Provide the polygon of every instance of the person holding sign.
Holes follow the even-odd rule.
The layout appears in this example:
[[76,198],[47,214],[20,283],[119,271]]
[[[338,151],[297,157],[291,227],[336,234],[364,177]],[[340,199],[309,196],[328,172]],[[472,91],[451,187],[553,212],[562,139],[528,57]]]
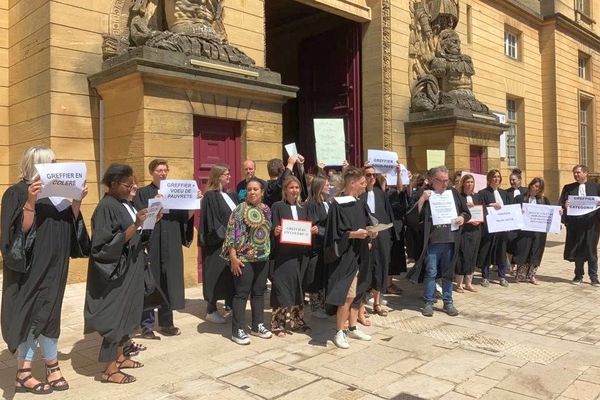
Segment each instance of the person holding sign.
[[[517,269],[515,279],[516,283],[524,281],[528,281],[533,284],[538,284],[536,277],[536,273],[541,263],[545,248],[547,234],[542,232],[537,232],[521,230],[514,242],[512,262],[517,265]],[[533,204],[550,205],[548,198],[543,195],[544,191],[544,179],[536,177],[529,183],[527,191],[522,195],[517,196],[515,200],[517,204]]]
[[[372,246],[370,254],[371,274],[371,287],[373,290],[373,312],[384,318],[388,313],[381,305],[383,295],[388,285],[388,275],[391,253],[392,242],[397,239],[395,233],[394,229],[380,231],[377,238],[372,241]],[[365,175],[367,183],[366,191],[360,197],[367,205],[371,216],[375,218],[380,224],[388,224],[393,222],[394,217],[392,208],[388,198],[381,188],[376,186],[377,173],[374,167],[367,165],[365,168]]]
[[[437,276],[442,276],[442,287],[443,309],[449,316],[457,316],[459,313],[453,303],[452,292],[454,272],[458,256],[461,237],[461,226],[470,220],[471,216],[465,200],[455,188],[448,188],[449,181],[448,170],[445,166],[431,168],[428,173],[429,184],[418,192],[419,200],[408,212],[408,220],[423,238],[423,247],[420,255],[409,275],[414,280],[415,276],[424,283],[424,296],[425,303],[421,311],[424,316],[432,317],[434,312],[433,305],[435,298]],[[449,196],[450,200],[451,213],[447,211],[448,206],[441,202],[433,202],[433,196]],[[448,221],[436,221],[440,214],[457,216]]]
[[570,216],[568,210],[571,205],[568,199],[571,196],[589,197],[590,196],[600,196],[600,186],[597,184],[588,180],[588,168],[584,165],[575,165],[572,170],[575,182],[565,185],[562,190],[558,204],[564,208],[563,218],[567,231],[564,252],[564,259],[571,262],[575,262],[575,266],[574,277],[572,283],[579,286],[582,283],[584,274],[584,263],[588,262],[588,272],[592,285],[596,287],[600,286],[600,282],[598,279],[598,263],[597,248],[599,239],[598,224],[598,211],[594,211],[580,216]]
[[[392,283],[392,276],[407,272],[406,247],[405,235],[406,225],[405,220],[408,207],[408,184],[412,176],[411,172],[407,170],[403,172],[401,164],[396,165],[397,181],[395,186],[391,186],[387,192],[387,196],[391,206],[393,216],[394,232],[396,238],[392,244],[388,274],[388,284],[386,290],[387,293],[401,295],[403,290]],[[408,180],[403,180],[403,173]]]
[[[70,257],[86,257],[89,252],[89,237],[80,212],[81,199],[70,202],[65,199],[59,201],[49,198],[37,199],[42,186],[35,164],[56,162],[54,153],[50,148],[32,147],[25,151],[20,163],[20,182],[8,188],[2,197],[1,210],[1,250],[3,258],[3,282],[1,316],[2,335],[10,353],[17,353],[17,369],[15,391],[19,393],[27,392],[41,394],[66,390],[70,387],[58,367],[57,346],[60,331],[62,302],[66,284]],[[32,361],[39,343],[45,361],[46,383],[42,383],[31,376]],[[82,198],[88,193],[85,185]]]
[[[288,176],[283,183],[283,200],[273,204],[272,209],[273,234],[274,238],[271,253],[272,265],[270,275],[270,279],[272,283],[271,294],[271,305],[273,309],[271,323],[273,333],[277,336],[282,337],[286,335],[286,320],[290,317],[290,326],[292,331],[310,332],[310,328],[304,320],[304,312],[303,308],[304,294],[302,287],[303,276],[308,266],[311,246],[284,241],[282,224],[283,220],[310,221],[305,207],[301,206],[299,201],[300,193],[300,182],[295,176]],[[311,235],[318,233],[318,226],[308,226]]]
[[[499,284],[504,287],[508,287],[508,282],[506,279],[506,274],[508,270],[508,265],[507,252],[509,239],[509,235],[505,232],[489,233],[486,226],[485,224],[480,247],[478,259],[478,265],[481,269],[483,279],[481,283],[482,287],[489,287],[490,281],[490,265],[498,265],[498,270]],[[481,201],[484,206],[484,211],[487,216],[486,207],[492,207],[497,210],[501,209],[504,205],[513,204],[515,200],[510,197],[506,191],[500,188],[502,177],[500,171],[496,169],[491,169],[487,175],[487,180],[488,186],[478,192]]]
[[[174,326],[173,317],[173,310],[178,310],[185,307],[185,302],[182,245],[188,247],[192,244],[194,228],[193,216],[195,210],[175,210],[171,209],[156,224],[152,232],[148,245],[151,272],[154,279],[165,295],[168,302],[163,304],[158,310],[158,320],[159,332],[167,337],[181,334],[180,329]],[[148,164],[148,169],[153,181],[148,185],[139,189],[134,199],[134,205],[139,210],[147,208],[149,200],[159,197],[160,182],[167,179],[169,168],[167,160],[155,159]],[[161,339],[154,334],[155,316],[154,310],[146,310],[141,317],[141,338],[150,339]],[[202,195],[199,190],[196,196],[201,199]]]
[[[367,341],[371,340],[371,336],[361,331],[357,326],[359,311],[371,282],[369,274],[369,241],[377,236],[377,232],[368,232],[367,227],[372,224],[367,204],[362,200],[358,198],[365,190],[367,182],[363,170],[349,165],[344,171],[344,189],[340,197],[336,197],[331,205],[325,234],[324,249],[325,262],[329,264],[329,274],[325,304],[337,306],[336,323],[336,334],[333,341],[337,347],[345,349],[350,347],[347,337]],[[348,335],[343,329],[348,321]]]
[[202,199],[201,216],[199,231],[199,244],[202,248],[202,273],[203,293],[207,306],[206,321],[222,324],[226,322],[224,317],[217,310],[217,301],[221,299],[225,300],[226,305],[231,305],[233,294],[233,276],[228,264],[220,255],[229,218],[238,203],[237,195],[227,190],[231,178],[229,166],[221,163],[213,166],[210,170],[205,194]]
[[234,278],[234,295],[232,303],[232,341],[241,345],[250,345],[250,338],[245,331],[245,310],[248,299],[251,295],[252,324],[251,335],[266,339],[271,338],[273,334],[264,326],[264,294],[266,290],[268,271],[267,261],[269,260],[271,246],[270,233],[272,225],[271,220],[271,210],[263,203],[264,189],[261,182],[256,178],[251,178],[246,186],[247,194],[246,200],[237,206],[229,218],[222,249],[221,256],[230,262],[230,268]]
[[481,238],[481,224],[483,224],[483,207],[478,194],[474,192],[475,188],[475,181],[473,176],[469,174],[464,174],[461,178],[457,189],[469,208],[472,217],[468,222],[463,225],[457,262],[455,272],[456,291],[462,293],[466,290],[472,292],[478,292],[472,285],[473,274],[476,267]]
[[311,183],[311,194],[305,205],[308,217],[317,228],[317,233],[314,237],[314,241],[311,249],[308,267],[303,278],[303,291],[309,293],[309,302],[311,307],[312,315],[321,318],[327,318],[328,316],[325,312],[324,296],[326,285],[326,266],[324,262],[323,249],[325,233],[330,206],[326,199],[329,192],[329,183],[328,179],[320,176],[315,176]]
[[132,168],[128,165],[120,164],[110,164],[101,181],[107,188],[107,192],[97,206],[92,217],[92,244],[87,279],[84,313],[85,324],[84,333],[98,332],[103,338],[99,354],[99,361],[107,363],[101,378],[102,382],[122,384],[134,382],[135,377],[122,371],[127,368],[141,368],[142,364],[131,359],[123,354],[123,346],[129,343],[129,338],[139,324],[139,320],[144,304],[144,269],[147,262],[141,228],[147,215],[147,208],[136,212],[127,200],[131,189],[134,185]]
[[285,168],[282,159],[272,159],[267,162],[267,169],[270,177],[265,190],[265,204],[270,207],[276,202],[282,200],[283,182],[290,176],[296,176],[301,183],[301,199],[306,199],[306,182],[304,174],[304,157],[298,154],[289,157]]

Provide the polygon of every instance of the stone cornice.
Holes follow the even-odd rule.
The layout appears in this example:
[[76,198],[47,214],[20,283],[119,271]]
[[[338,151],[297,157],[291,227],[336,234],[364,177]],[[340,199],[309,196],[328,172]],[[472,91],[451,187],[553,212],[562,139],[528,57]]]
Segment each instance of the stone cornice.
[[546,18],[544,24],[554,24],[557,29],[570,34],[578,39],[583,43],[596,50],[600,51],[600,36],[597,34],[583,27],[563,14],[558,13]]

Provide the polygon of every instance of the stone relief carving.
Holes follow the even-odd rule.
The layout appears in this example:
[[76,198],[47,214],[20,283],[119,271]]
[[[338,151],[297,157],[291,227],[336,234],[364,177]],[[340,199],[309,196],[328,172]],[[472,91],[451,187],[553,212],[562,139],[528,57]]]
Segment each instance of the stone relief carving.
[[229,44],[223,21],[223,0],[115,0],[111,13],[110,24],[110,33],[104,35],[103,50],[103,56],[105,60],[124,53],[135,47],[146,46],[183,53],[189,55],[240,65],[253,67],[256,63],[239,49]]
[[489,110],[487,106],[476,99],[472,89],[472,76],[476,73],[470,56],[462,54],[460,37],[454,29],[457,25],[459,18],[459,7],[458,0],[410,0],[410,6],[411,19],[409,45],[411,92],[411,112],[415,112],[454,108],[489,114]]

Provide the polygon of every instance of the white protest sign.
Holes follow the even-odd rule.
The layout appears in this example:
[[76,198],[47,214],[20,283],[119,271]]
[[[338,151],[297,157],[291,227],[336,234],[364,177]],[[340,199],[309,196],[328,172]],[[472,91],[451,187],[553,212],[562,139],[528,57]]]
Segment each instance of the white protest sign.
[[62,197],[80,200],[85,183],[87,170],[85,163],[58,163],[34,164],[40,176],[42,183],[42,189],[38,195],[38,199],[49,197]]
[[596,196],[577,196],[569,195],[568,198],[570,205],[567,209],[567,216],[579,216],[587,214],[592,212],[599,208],[597,205],[600,200],[600,197]]
[[384,231],[393,227],[393,223],[389,223],[387,224],[383,223],[379,223],[379,224],[368,226],[365,228],[370,232],[379,232]]
[[523,216],[520,204],[504,205],[501,209],[497,210],[492,207],[487,207],[487,211],[488,213],[486,221],[488,230],[489,233],[504,232],[522,229],[523,225]]
[[368,149],[368,160],[371,166],[375,168],[377,174],[385,174],[386,178],[387,184],[395,186],[397,183],[397,174],[396,169],[398,158],[397,153],[388,151],[376,150]]
[[287,152],[289,157],[293,156],[298,154],[296,143],[291,143],[284,146]]
[[195,180],[162,180],[160,183],[161,202],[165,208],[177,210],[187,210],[200,209],[200,199],[197,198],[198,187]]
[[451,224],[458,217],[453,194],[451,190],[446,190],[440,194],[433,192],[429,198],[432,220],[433,225],[446,225]]
[[326,165],[342,165],[344,160],[346,159],[345,138],[344,120],[340,118],[336,119],[313,119],[314,127],[316,154],[318,162],[322,162]]
[[560,233],[561,219],[560,213],[561,207],[559,206],[544,205],[523,203],[523,214],[524,226],[522,230],[527,231],[551,233]]
[[148,208],[152,207],[152,205],[156,203],[160,203],[162,208],[162,215],[170,213],[168,212],[170,211],[166,208],[162,207],[162,203],[163,205],[161,198],[159,197],[159,198],[148,199]]
[[309,221],[301,221],[285,219],[281,220],[282,231],[280,235],[280,243],[287,244],[291,244],[307,246],[312,246],[312,235],[311,231],[312,223]]
[[475,193],[479,192],[481,190],[486,188],[487,186],[487,176],[485,175],[474,173],[463,171],[462,171],[461,175],[461,179],[464,175],[469,175],[473,176],[475,184],[475,188],[474,189]]
[[402,185],[409,185],[410,183],[409,171],[408,170],[403,164],[400,164],[400,171],[401,181]]
[[142,226],[142,230],[153,230],[156,224],[157,218],[159,213],[162,208],[162,203],[159,201],[155,201],[148,207],[147,211],[147,215]]
[[428,149],[426,150],[427,162],[427,170],[431,169],[435,167],[444,166],[445,164],[445,150]]
[[468,222],[484,222],[484,217],[483,206],[481,205],[473,205],[475,206],[469,208],[469,210],[471,214],[471,218]]

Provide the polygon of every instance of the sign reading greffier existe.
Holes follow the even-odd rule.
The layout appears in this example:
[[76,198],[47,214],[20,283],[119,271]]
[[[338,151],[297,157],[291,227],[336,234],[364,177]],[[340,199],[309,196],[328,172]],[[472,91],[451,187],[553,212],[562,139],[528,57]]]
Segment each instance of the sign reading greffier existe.
[[42,187],[41,191],[38,195],[38,199],[49,197],[61,197],[80,200],[85,183],[86,177],[86,163],[48,163],[46,164],[36,164],[35,166],[40,176],[42,183]]
[[198,194],[198,187],[195,180],[164,180],[160,182],[161,203],[165,209],[186,210],[200,209],[200,199],[197,198]]
[[311,231],[312,223],[309,221],[301,221],[285,219],[281,220],[282,231],[280,235],[280,243],[285,244],[291,244],[307,246],[312,246],[312,235]]

